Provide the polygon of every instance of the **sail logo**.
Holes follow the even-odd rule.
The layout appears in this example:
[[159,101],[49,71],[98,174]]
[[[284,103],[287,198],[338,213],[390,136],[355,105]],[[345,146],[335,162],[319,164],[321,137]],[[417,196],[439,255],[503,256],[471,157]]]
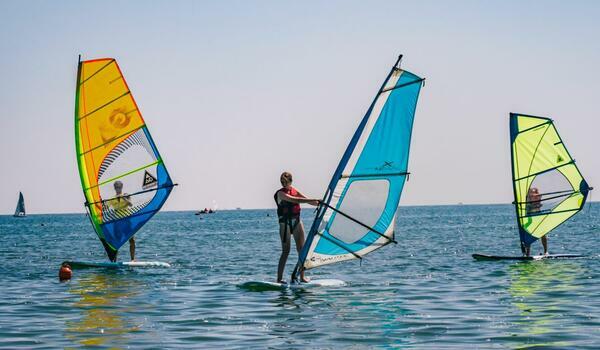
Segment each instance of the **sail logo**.
[[377,171],[388,169],[394,169],[395,167],[393,165],[393,161],[384,161],[384,163],[380,166],[376,167],[375,170],[379,170]]
[[146,170],[144,176],[144,178],[142,188],[145,190],[153,187],[157,185],[157,179],[153,176]]
[[129,125],[131,121],[131,116],[126,110],[122,107],[113,110],[106,121],[99,126],[100,135],[105,147],[109,147],[109,142],[114,140],[122,132],[121,130]]

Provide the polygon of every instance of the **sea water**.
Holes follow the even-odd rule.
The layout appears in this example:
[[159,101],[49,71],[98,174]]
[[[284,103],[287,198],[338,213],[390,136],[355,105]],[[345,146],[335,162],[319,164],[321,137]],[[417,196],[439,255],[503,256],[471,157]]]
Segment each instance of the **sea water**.
[[[75,270],[72,280],[61,283],[56,276],[62,260],[106,261],[103,249],[84,214],[56,215],[31,215],[23,219],[0,215],[0,348],[72,348],[92,346],[102,348],[224,348],[257,349],[330,348],[399,348],[416,349],[597,348],[600,344],[600,206],[594,204],[549,235],[550,253],[584,253],[588,258],[529,262],[477,262],[470,257],[473,252],[513,256],[520,253],[512,205],[399,207],[396,230],[397,244],[391,244],[367,256],[362,263],[354,260],[309,271],[312,278],[336,278],[349,282],[345,287],[253,292],[238,287],[250,280],[274,280],[281,247],[274,210],[237,210],[197,216],[190,212],[161,212],[136,235],[138,260],[170,261],[172,269]],[[291,253],[285,276],[291,272],[297,255]],[[119,259],[130,259],[127,243],[120,252]],[[309,228],[312,210],[304,210],[304,224]],[[532,252],[542,251],[539,243],[535,243]]]

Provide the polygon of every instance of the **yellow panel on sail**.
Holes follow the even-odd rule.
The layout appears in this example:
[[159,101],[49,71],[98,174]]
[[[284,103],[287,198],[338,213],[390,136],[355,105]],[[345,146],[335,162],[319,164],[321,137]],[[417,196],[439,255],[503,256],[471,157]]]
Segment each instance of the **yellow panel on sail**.
[[[78,152],[84,161],[86,174],[86,186],[84,190],[90,204],[101,200],[99,193],[97,179],[99,168],[103,160],[113,147],[143,125],[144,123],[118,65],[114,59],[101,59],[82,62],[79,90],[78,112],[79,120],[79,139]],[[95,207],[89,209],[96,210],[101,215],[99,203],[96,203]]]

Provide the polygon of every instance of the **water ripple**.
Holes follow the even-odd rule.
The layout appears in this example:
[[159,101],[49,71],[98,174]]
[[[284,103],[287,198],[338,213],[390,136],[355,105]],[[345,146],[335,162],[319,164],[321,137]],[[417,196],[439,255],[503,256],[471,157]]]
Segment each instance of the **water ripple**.
[[[595,207],[562,226],[550,236],[550,251],[587,254],[589,258],[557,261],[519,262],[475,262],[469,255],[475,252],[516,255],[518,242],[512,206],[477,206],[400,207],[397,230],[398,245],[387,247],[367,257],[363,262],[348,262],[311,271],[312,278],[337,278],[350,282],[344,287],[251,292],[237,286],[251,280],[273,280],[279,252],[279,240],[273,210],[228,211],[197,217],[190,212],[160,213],[137,236],[139,259],[170,261],[174,268],[165,270],[77,270],[71,282],[59,283],[56,277],[60,262],[67,259],[104,260],[103,252],[84,215],[39,215],[17,220],[7,216],[0,217],[0,251],[4,261],[0,268],[3,284],[0,300],[0,348],[31,349],[92,347],[107,348],[159,348],[296,349],[309,348],[332,349],[396,348],[421,349],[595,349],[600,341],[599,255],[593,243],[600,224]],[[286,268],[289,274],[296,256],[293,252]],[[306,213],[305,226],[310,224],[310,213]]]

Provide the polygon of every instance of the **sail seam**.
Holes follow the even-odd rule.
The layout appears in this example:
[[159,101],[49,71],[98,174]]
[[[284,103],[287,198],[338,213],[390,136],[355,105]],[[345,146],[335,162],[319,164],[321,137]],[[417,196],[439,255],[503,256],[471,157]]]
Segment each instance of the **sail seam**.
[[105,184],[116,180],[132,174],[150,167],[156,165],[163,162],[161,161],[163,160],[158,160],[154,162],[138,168],[130,171],[121,175],[111,178],[95,185],[87,188],[85,189],[87,190],[104,185]]
[[550,120],[548,121],[543,123],[526,129],[521,131],[519,131],[518,130],[517,135],[534,129],[544,126],[548,124],[552,124],[552,121]]
[[546,129],[540,138],[538,142],[532,155],[530,164],[529,165],[527,173],[530,174],[534,162],[536,158],[537,153],[540,145],[541,145],[544,138],[546,134],[550,128],[549,125],[546,128]]
[[385,238],[389,241],[394,243],[398,243],[395,240],[378,231],[345,213],[333,207],[326,203],[322,203],[330,209],[339,214],[356,223],[374,233],[375,233],[380,236]]
[[129,134],[135,133],[137,131],[145,126],[145,124],[144,124],[125,133],[114,137],[110,139],[110,140],[92,148],[84,152],[77,154],[80,156],[82,156],[95,150],[99,148],[115,141]]
[[125,93],[108,102],[92,111],[91,112],[86,114],[80,118],[79,119],[80,121],[85,118],[86,118],[91,115],[113,103],[122,98],[132,93],[130,92],[132,91],[126,91]]
[[97,71],[81,82],[80,81],[79,86],[83,85],[86,82],[97,74],[108,66],[116,60],[112,59],[107,63],[107,64],[102,67]]
[[104,225],[114,223],[114,222],[126,219],[130,219],[130,218],[148,214],[155,213],[159,211],[161,209],[153,209],[155,210],[144,211],[146,212],[141,212],[128,216],[124,218],[115,219],[105,222],[101,223],[101,225]]
[[384,89],[381,90],[380,94],[397,89],[408,86],[414,84],[422,82],[426,79],[425,78],[421,78],[421,79],[416,80],[406,83],[392,87]]
[[[541,212],[530,215],[520,216],[520,218],[525,218],[538,216],[545,215],[549,216],[549,215],[562,213],[574,211],[578,211],[582,208],[574,208],[576,209],[571,209],[563,210],[552,212]],[[540,224],[542,223],[541,221]]]
[[399,172],[395,173],[390,173],[370,174],[349,174],[351,175],[342,174],[339,179],[348,178],[354,178],[369,177],[373,177],[394,176],[402,176],[410,174],[409,172]]
[[562,193],[562,194],[550,197],[549,197],[534,201],[527,201],[515,203],[513,204],[525,204],[536,203],[546,201],[563,197],[568,197],[574,194],[579,193],[580,193],[580,191],[576,191],[570,190],[571,191],[555,192],[558,193]]
[[[177,186],[177,184],[171,184],[169,185],[163,186],[151,189],[135,192],[136,193],[127,194],[128,197],[134,196],[154,191],[158,191],[162,189],[166,189],[171,188]],[[104,199],[99,201],[88,203],[87,202],[84,204],[88,206],[110,201],[120,197],[113,197],[109,199]]]
[[537,173],[531,174],[514,180],[515,182],[515,183],[524,179],[534,176],[540,175],[550,171],[552,171],[567,165],[574,164],[575,162],[575,160],[571,160],[571,161],[561,165],[551,168],[541,171]]
[[361,259],[362,259],[362,257],[354,252],[349,248],[348,248],[344,245],[338,242],[337,243],[337,239],[335,240],[327,236],[322,234],[323,233],[316,232],[316,234],[325,239],[336,245],[341,248],[345,250],[349,253],[355,256],[356,258]]

